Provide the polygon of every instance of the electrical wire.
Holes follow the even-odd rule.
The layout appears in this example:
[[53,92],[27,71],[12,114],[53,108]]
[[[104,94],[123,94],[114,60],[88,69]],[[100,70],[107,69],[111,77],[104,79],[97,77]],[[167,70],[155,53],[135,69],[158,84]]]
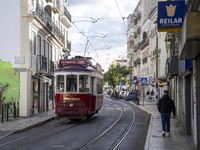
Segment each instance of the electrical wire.
[[123,21],[123,23],[126,35],[127,35],[127,31],[126,26],[124,21],[125,17],[123,17],[118,4],[116,0],[115,1],[116,5],[120,14]]

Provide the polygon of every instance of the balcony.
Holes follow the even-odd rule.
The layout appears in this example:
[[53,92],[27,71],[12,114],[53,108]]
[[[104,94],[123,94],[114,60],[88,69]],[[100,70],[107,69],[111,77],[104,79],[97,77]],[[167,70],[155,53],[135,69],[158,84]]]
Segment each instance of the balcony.
[[54,13],[59,13],[59,9],[60,5],[59,4],[59,0],[54,0],[52,9]]
[[37,55],[37,65],[36,63],[37,67],[37,71],[36,72],[40,74],[53,75],[54,71],[54,62],[50,60],[48,62],[47,57],[45,57],[41,55]]
[[134,35],[129,35],[127,40],[128,42],[133,41],[134,41]]
[[139,44],[139,49],[142,50],[148,46],[149,44],[149,38],[144,38]]
[[134,66],[137,66],[137,60],[134,61]]
[[137,15],[137,19],[140,20],[142,16],[142,13],[140,11]]
[[40,73],[47,73],[47,58],[41,55],[37,55],[37,72]]
[[138,37],[137,32],[134,32],[134,38],[137,38]]
[[49,72],[47,72],[51,75],[55,74],[54,73],[54,62],[53,61],[49,61],[49,69],[48,67]]
[[134,45],[135,45],[134,41],[128,41],[127,46],[128,49],[132,49],[133,50],[134,49]]
[[64,43],[64,35],[56,25],[52,22],[52,31],[55,36],[63,43]]
[[134,21],[135,26],[138,22],[137,16],[134,20]]
[[141,64],[141,60],[139,56],[136,60],[137,65],[138,64]]
[[135,53],[138,49],[138,45],[139,44],[135,45],[134,50]]
[[60,16],[61,19],[61,22],[68,28],[72,27],[71,26],[71,15],[65,6],[61,9],[61,10],[63,14],[61,14],[61,18]]
[[148,58],[146,57],[145,56],[142,60],[143,65],[144,64],[148,62]]
[[140,25],[137,29],[137,34],[140,34],[141,32],[141,27]]

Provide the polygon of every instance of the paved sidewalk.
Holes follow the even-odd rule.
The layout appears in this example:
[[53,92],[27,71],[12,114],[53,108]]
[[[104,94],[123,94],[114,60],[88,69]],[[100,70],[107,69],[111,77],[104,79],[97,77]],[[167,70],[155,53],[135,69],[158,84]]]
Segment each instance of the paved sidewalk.
[[54,118],[56,115],[55,116],[55,111],[53,110],[46,112],[36,115],[30,117],[22,118],[18,118],[12,121],[7,121],[2,124],[1,122],[0,125],[0,139],[5,137],[9,135],[14,133],[15,132],[22,130],[24,130],[36,125],[49,120]]
[[193,149],[187,138],[184,133],[183,129],[180,127],[177,119],[171,119],[171,137],[162,137],[162,133],[161,118],[159,113],[157,109],[157,106],[156,101],[152,101],[148,102],[145,100],[140,100],[140,104],[138,107],[147,112],[151,114],[151,118],[149,128],[145,145],[145,150],[191,150]]

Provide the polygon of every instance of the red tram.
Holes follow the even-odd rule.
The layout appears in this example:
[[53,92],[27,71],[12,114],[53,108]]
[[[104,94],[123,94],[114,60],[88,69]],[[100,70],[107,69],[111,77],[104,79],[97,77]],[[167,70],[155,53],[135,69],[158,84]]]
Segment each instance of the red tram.
[[61,117],[66,117],[70,119],[76,119],[74,118],[83,119],[89,118],[98,113],[102,106],[103,102],[103,79],[102,70],[101,66],[97,63],[94,67],[91,62],[91,58],[87,57],[75,56],[74,58],[68,59],[64,59],[60,60],[58,69],[55,70],[55,103],[56,109],[55,113],[57,114],[58,119]]

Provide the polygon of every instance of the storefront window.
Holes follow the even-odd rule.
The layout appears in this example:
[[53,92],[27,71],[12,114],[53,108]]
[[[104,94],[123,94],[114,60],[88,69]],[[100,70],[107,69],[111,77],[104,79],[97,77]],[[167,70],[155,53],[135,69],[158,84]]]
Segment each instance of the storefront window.
[[77,76],[75,75],[67,75],[66,78],[66,86],[67,90],[65,91],[70,92],[77,92]]
[[86,75],[79,75],[79,92],[89,92],[89,83],[88,85],[89,77]]

